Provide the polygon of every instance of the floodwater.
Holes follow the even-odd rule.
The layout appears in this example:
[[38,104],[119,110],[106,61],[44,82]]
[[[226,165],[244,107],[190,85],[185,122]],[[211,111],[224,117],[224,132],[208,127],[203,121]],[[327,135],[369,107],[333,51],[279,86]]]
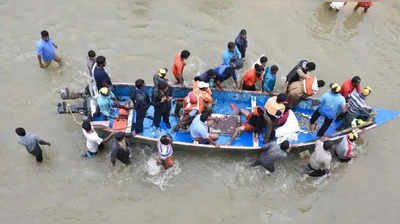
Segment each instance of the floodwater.
[[[322,1],[310,0],[287,1],[181,0],[156,1],[142,0],[111,0],[105,1],[65,0],[0,0],[0,93],[2,97],[0,142],[4,145],[0,150],[0,223],[179,223],[399,223],[400,193],[400,180],[398,172],[398,145],[400,120],[393,121],[362,136],[361,154],[351,164],[338,166],[328,179],[304,179],[302,172],[305,162],[295,154],[278,164],[276,173],[269,175],[261,169],[248,168],[255,155],[218,153],[176,152],[177,166],[167,172],[157,170],[152,164],[153,156],[147,146],[135,146],[134,151],[134,163],[131,167],[109,165],[109,149],[90,161],[79,157],[85,150],[85,143],[80,129],[71,116],[57,115],[55,104],[60,101],[56,90],[67,86],[77,90],[85,85],[85,57],[88,50],[93,49],[100,55],[106,55],[114,81],[132,82],[140,77],[151,83],[153,73],[160,67],[170,67],[176,52],[184,48],[192,52],[185,74],[188,81],[197,73],[219,64],[227,42],[233,39],[242,27],[247,29],[249,43],[247,68],[262,54],[267,54],[271,64],[279,65],[279,89],[285,74],[302,58],[316,61],[318,78],[342,83],[353,74],[360,74],[363,83],[372,86],[373,92],[368,100],[370,104],[400,111],[399,97],[400,83],[398,76],[400,56],[399,40],[400,32],[400,1],[379,1],[365,14],[352,11],[353,4],[349,3],[343,11],[336,13],[328,10]],[[39,165],[18,143],[13,129],[20,125],[52,142],[51,148],[45,147],[45,162]],[[39,68],[35,53],[35,45],[42,29],[47,29],[58,47],[57,53],[64,59],[64,65],[59,69],[55,64],[45,70]]]

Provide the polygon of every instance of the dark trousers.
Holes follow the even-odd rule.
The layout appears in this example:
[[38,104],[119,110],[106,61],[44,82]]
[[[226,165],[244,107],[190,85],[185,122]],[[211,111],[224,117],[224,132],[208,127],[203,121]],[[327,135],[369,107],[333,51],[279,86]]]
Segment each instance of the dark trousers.
[[165,103],[154,106],[154,116],[153,125],[158,128],[159,126],[160,128],[161,117],[163,117],[163,121],[165,124],[169,124],[169,118],[171,106],[170,104],[163,104]]
[[136,115],[135,132],[136,134],[144,132],[143,131],[143,124],[145,117],[146,113],[146,109],[144,108],[140,108],[136,109]]
[[311,171],[312,172],[308,173],[309,176],[314,177],[319,177],[323,176],[329,172],[326,170],[317,170],[313,169],[309,164],[308,167]]
[[272,173],[276,170],[275,169],[274,163],[267,163],[263,164],[260,160],[256,160],[251,166],[253,167],[261,165],[262,166],[271,173]]
[[[317,134],[319,137],[323,136],[326,131],[329,127],[333,120],[328,118],[326,116],[323,124],[319,130]],[[316,123],[315,122],[321,114],[319,113],[319,109],[317,109],[313,114],[310,120],[310,123],[312,124]]]
[[37,162],[41,162],[43,161],[42,152],[41,148],[39,147],[34,150],[35,151],[29,152],[36,157]]
[[264,115],[265,120],[267,124],[266,132],[265,132],[263,141],[266,143],[274,139],[275,136],[274,131],[276,129],[277,125],[277,118],[274,117],[267,112]]
[[255,85],[249,86],[245,85],[244,83],[243,86],[243,90],[254,91],[256,91],[256,89]]

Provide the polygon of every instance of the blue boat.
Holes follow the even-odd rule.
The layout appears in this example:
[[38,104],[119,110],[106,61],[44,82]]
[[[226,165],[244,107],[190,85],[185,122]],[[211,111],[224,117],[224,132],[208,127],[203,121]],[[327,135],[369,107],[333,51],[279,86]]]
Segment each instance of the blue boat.
[[[173,137],[175,149],[188,150],[209,150],[232,151],[255,151],[260,149],[263,144],[263,134],[258,136],[250,132],[244,132],[233,141],[232,145],[228,146],[224,145],[229,141],[231,134],[220,133],[220,137],[216,142],[222,146],[217,149],[212,145],[199,144],[191,139],[189,132],[179,130],[173,133],[161,121],[161,130],[157,130],[152,126],[153,107],[151,106],[147,112],[148,115],[144,121],[144,130],[142,135],[133,135],[134,141],[151,144],[155,143],[160,135],[168,133]],[[270,96],[265,94],[247,91],[228,91],[212,90],[213,99],[217,102],[213,109],[213,116],[230,116],[232,113],[231,104],[236,105],[239,109],[246,108],[250,110],[256,106],[263,106]],[[316,99],[308,99],[301,102],[293,111],[299,125],[299,130],[297,130],[294,137],[289,139],[293,148],[300,148],[312,146],[318,138],[315,133],[308,132],[309,123],[309,119],[317,107],[314,104]],[[325,134],[333,141],[339,140],[355,128],[361,133],[381,125],[389,121],[400,117],[400,112],[375,107],[377,114],[373,120],[362,125],[341,131],[335,131],[340,122],[333,122]],[[108,128],[97,125],[104,122],[104,117],[95,111],[98,111],[95,98],[90,96],[86,101],[88,102],[89,118],[97,131],[102,132],[112,132],[121,131],[127,133],[134,133],[135,114],[135,110],[130,110],[125,124],[120,128],[111,128],[113,123],[118,121],[110,120]],[[124,103],[129,104],[131,92],[134,88],[134,84],[124,83],[114,83],[113,92]],[[178,87],[174,87],[173,98],[176,99],[185,97],[192,89]],[[179,118],[170,115],[170,121],[172,128],[176,125]],[[145,91],[151,96],[152,91],[152,87],[146,87]],[[317,122],[320,126],[322,122],[322,117]],[[238,118],[243,122],[245,117]],[[171,111],[174,111],[175,103]]]

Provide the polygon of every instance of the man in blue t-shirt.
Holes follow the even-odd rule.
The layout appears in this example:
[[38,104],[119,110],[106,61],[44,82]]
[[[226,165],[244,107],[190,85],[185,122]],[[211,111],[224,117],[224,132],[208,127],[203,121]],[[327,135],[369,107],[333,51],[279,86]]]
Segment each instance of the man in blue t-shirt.
[[46,68],[50,65],[52,60],[56,61],[59,65],[63,64],[61,58],[57,56],[54,49],[59,47],[54,43],[53,42],[49,35],[48,31],[45,30],[41,32],[41,39],[37,42],[36,46],[36,50],[38,61],[41,69],[42,68]]
[[232,58],[234,58],[237,60],[242,58],[242,56],[240,52],[236,46],[234,42],[229,42],[227,46],[227,48],[223,53],[222,61],[222,65],[230,65],[231,63]]
[[96,83],[96,86],[99,91],[102,87],[106,87],[110,88],[112,87],[112,83],[110,78],[108,74],[105,69],[106,63],[106,58],[103,56],[98,56],[96,59],[96,64],[93,70],[93,76]]
[[235,85],[235,89],[238,89],[237,75],[234,68],[232,66],[226,65],[220,65],[222,66],[218,66],[215,70],[217,74],[216,75],[215,81],[216,87],[217,89],[222,90],[221,83],[231,77],[234,81]]
[[266,68],[265,71],[263,78],[262,87],[263,92],[265,92],[269,94],[273,92],[276,82],[276,73],[277,73],[279,69],[277,65],[273,65],[271,66]]
[[331,86],[331,91],[324,94],[320,97],[320,105],[318,109],[314,112],[310,120],[311,126],[311,131],[315,131],[316,125],[315,121],[316,121],[320,115],[324,116],[325,118],[324,122],[317,134],[319,137],[323,136],[325,132],[329,127],[332,121],[336,119],[339,114],[346,111],[346,102],[344,97],[339,93],[341,89],[340,85],[334,82]]

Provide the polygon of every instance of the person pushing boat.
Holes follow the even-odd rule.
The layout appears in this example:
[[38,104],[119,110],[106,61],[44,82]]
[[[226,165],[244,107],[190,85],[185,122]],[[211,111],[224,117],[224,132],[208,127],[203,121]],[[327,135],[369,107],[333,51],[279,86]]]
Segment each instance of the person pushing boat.
[[113,166],[117,165],[116,164],[116,161],[117,159],[126,165],[130,165],[131,163],[130,152],[128,148],[127,147],[125,139],[125,134],[121,132],[119,132],[115,134],[114,140],[111,147],[112,148],[111,157],[110,159]]
[[260,165],[262,166],[267,170],[272,173],[275,171],[275,162],[281,159],[282,159],[286,158],[288,153],[290,150],[290,144],[287,140],[278,145],[276,142],[271,142],[262,146],[262,151],[258,159],[250,166],[255,167]]
[[332,146],[332,142],[328,141],[329,138],[325,137],[322,138],[316,141],[315,147],[314,151],[311,156],[308,164],[305,170],[306,174],[307,174],[312,177],[320,177],[325,175],[329,173],[330,172],[332,157],[330,152],[329,151]]
[[174,166],[173,149],[172,145],[173,141],[171,136],[169,135],[163,135],[158,139],[157,144],[158,151],[157,152],[157,156],[160,162],[166,170]]

